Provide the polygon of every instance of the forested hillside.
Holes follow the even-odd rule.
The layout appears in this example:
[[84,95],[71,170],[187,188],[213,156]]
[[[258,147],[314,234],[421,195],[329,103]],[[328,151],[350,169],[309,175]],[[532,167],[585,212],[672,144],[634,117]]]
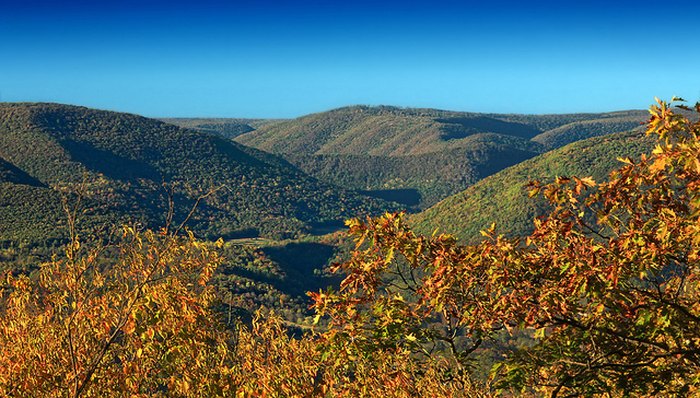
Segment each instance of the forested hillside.
[[37,186],[42,186],[41,182],[40,182],[10,163],[1,158],[0,159],[0,183],[11,183],[28,185]]
[[499,119],[486,115],[426,109],[408,109],[385,106],[374,107],[364,106],[353,106],[310,115],[284,122],[261,127],[254,132],[240,137],[238,141],[275,153],[334,154],[359,154],[389,156],[399,156],[429,153],[448,148],[463,147],[463,138],[486,132],[528,139],[541,132],[527,124]]
[[238,142],[281,155],[304,171],[324,181],[346,187],[373,192],[376,196],[399,199],[406,206],[425,208],[495,172],[556,147],[578,140],[603,134],[634,129],[645,119],[642,111],[617,112],[602,114],[534,115],[483,114],[425,109],[408,109],[384,106],[376,107],[354,106],[306,116],[297,119],[265,125],[237,137]]
[[432,233],[436,228],[439,232],[453,234],[468,243],[480,239],[480,231],[489,228],[492,223],[496,223],[498,230],[511,236],[524,236],[532,231],[534,217],[543,214],[547,211],[545,201],[528,198],[527,184],[531,181],[551,182],[558,176],[591,176],[598,181],[605,179],[610,171],[620,166],[619,157],[629,156],[633,158],[651,150],[654,139],[645,136],[643,132],[636,131],[615,134],[583,140],[549,152],[501,171],[478,182],[464,191],[449,197],[432,207],[411,217],[411,221],[417,230],[423,233]]
[[52,238],[61,232],[39,233],[36,224],[20,215],[30,214],[32,220],[53,224],[60,206],[60,192],[67,194],[82,191],[86,205],[85,225],[131,220],[150,226],[165,225],[170,196],[175,206],[173,223],[183,222],[197,198],[216,190],[199,207],[189,224],[205,236],[294,236],[320,223],[339,222],[357,212],[377,212],[393,207],[388,203],[318,182],[279,158],[214,135],[181,128],[155,120],[134,115],[94,110],[86,108],[53,104],[1,104],[0,109],[0,176],[5,183],[2,210],[5,214],[0,240],[33,240],[41,237]]
[[[126,226],[114,242],[82,241],[76,237],[32,275],[17,271],[6,273],[0,293],[0,393],[10,396],[74,396],[101,397],[120,390],[143,396],[272,396],[343,397],[382,396],[473,397],[608,396],[619,397],[697,396],[700,391],[698,347],[700,227],[700,122],[676,112],[662,101],[652,108],[646,136],[632,132],[590,139],[528,161],[530,171],[502,172],[492,177],[509,175],[513,181],[536,174],[585,171],[581,177],[533,183],[530,194],[551,206],[534,221],[534,230],[526,236],[506,237],[490,226],[474,244],[461,244],[452,235],[415,233],[399,212],[347,220],[354,246],[347,258],[329,268],[342,280],[339,288],[319,288],[329,281],[319,273],[309,279],[310,262],[301,259],[301,241],[257,251],[235,243],[200,241],[191,234],[156,233]],[[297,295],[309,286],[314,317],[307,316]],[[320,242],[307,242],[320,257],[329,250]],[[607,168],[616,169],[597,182],[585,175],[602,173]],[[240,308],[261,306],[257,313],[245,317]],[[286,258],[287,268],[276,267],[271,258]],[[501,192],[508,181],[493,186],[493,195]],[[269,311],[270,306],[284,312],[286,320]],[[251,287],[251,276],[264,281]]]
[[230,118],[162,118],[158,120],[184,128],[192,129],[222,136],[222,137],[231,139],[248,132],[254,131],[255,129],[268,124],[279,122],[281,120],[273,119],[252,119]]
[[646,119],[648,113],[644,111],[626,111],[603,114],[596,118],[572,122],[560,126],[546,131],[534,137],[533,141],[540,143],[549,149],[557,148],[573,142],[588,138],[619,132],[634,130],[643,131],[643,123]]

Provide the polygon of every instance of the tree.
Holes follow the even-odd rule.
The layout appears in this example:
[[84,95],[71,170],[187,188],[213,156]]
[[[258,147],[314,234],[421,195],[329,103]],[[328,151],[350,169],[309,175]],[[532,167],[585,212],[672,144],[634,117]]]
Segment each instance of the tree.
[[211,308],[215,292],[206,284],[220,261],[218,254],[192,236],[180,237],[164,233],[140,232],[126,226],[117,243],[84,247],[76,237],[68,245],[64,255],[42,265],[36,276],[6,274],[2,287],[0,335],[0,396],[89,397],[120,396],[219,396],[234,387],[229,382],[231,365],[228,336],[219,326]]
[[[222,259],[212,245],[178,233],[139,231],[126,226],[114,243],[83,245],[74,233],[63,255],[55,257],[32,275],[9,273],[4,277],[0,299],[0,395],[7,396],[87,397],[118,396],[480,396],[507,389],[515,393],[557,396],[622,396],[697,395],[700,377],[700,122],[660,101],[652,109],[647,131],[660,137],[656,149],[638,161],[626,158],[607,182],[597,183],[590,178],[560,177],[552,184],[531,183],[531,195],[543,195],[553,207],[550,213],[535,220],[535,232],[523,239],[504,238],[492,225],[478,245],[462,245],[448,235],[419,236],[413,233],[401,214],[347,221],[357,245],[349,260],[334,267],[347,274],[338,291],[328,290],[310,294],[319,319],[318,331],[295,339],[288,335],[285,322],[272,314],[257,313],[250,327],[239,323],[224,331],[213,310],[216,294],[208,282]],[[530,335],[533,340],[495,365],[487,383],[474,382],[475,355],[505,332]]]
[[[619,160],[626,165],[611,174],[608,182],[598,184],[586,179],[561,179],[549,186],[533,185],[532,195],[541,192],[556,207],[550,215],[536,222],[536,231],[528,240],[522,262],[529,270],[523,281],[529,283],[517,299],[530,304],[517,319],[529,326],[539,327],[539,345],[517,357],[505,374],[528,374],[528,380],[542,386],[554,396],[561,394],[592,394],[613,392],[650,396],[697,393],[700,379],[700,306],[698,249],[700,244],[700,123],[673,109],[669,104],[660,101],[651,110],[646,134],[657,134],[659,141],[654,151],[637,162],[627,158]],[[694,110],[700,114],[700,104]]]
[[34,274],[8,273],[3,279],[0,309],[0,397],[107,397],[111,396],[162,397],[268,396],[273,397],[335,397],[380,396],[395,397],[452,395],[455,385],[439,383],[437,376],[447,365],[438,361],[419,366],[405,349],[389,349],[358,357],[351,349],[326,350],[322,340],[312,333],[296,338],[289,335],[287,323],[273,313],[259,311],[250,325],[235,321],[227,331],[219,321],[222,316],[213,310],[217,305],[216,293],[209,281],[222,259],[213,244],[197,241],[190,232],[183,237],[163,230],[159,233],[124,227],[120,236],[112,243],[81,243],[75,234],[61,256],[56,256]]
[[[508,239],[496,233],[495,225],[482,233],[486,238],[478,245],[462,246],[449,236],[416,236],[399,214],[388,214],[378,219],[350,220],[349,227],[358,242],[350,260],[336,267],[347,274],[339,292],[328,291],[311,294],[319,316],[330,317],[330,330],[323,335],[333,348],[348,344],[364,354],[394,346],[412,351],[414,360],[425,361],[438,355],[452,363],[446,378],[468,372],[478,346],[503,329],[524,331],[533,335],[534,343],[494,366],[491,379],[497,386],[555,396],[605,395],[657,396],[661,394],[686,395],[699,392],[700,367],[700,122],[689,119],[689,107],[680,112],[661,100],[651,110],[646,133],[658,135],[658,144],[652,153],[638,161],[622,158],[623,167],[611,173],[607,182],[597,183],[590,178],[560,177],[552,184],[531,183],[531,195],[543,194],[552,206],[550,213],[535,220],[535,231],[525,239]],[[693,110],[700,113],[700,103]]]

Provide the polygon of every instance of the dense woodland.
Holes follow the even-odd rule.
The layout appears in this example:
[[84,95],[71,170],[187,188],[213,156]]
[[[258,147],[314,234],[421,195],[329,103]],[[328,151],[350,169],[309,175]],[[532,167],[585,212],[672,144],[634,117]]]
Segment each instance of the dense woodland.
[[185,396],[688,396],[700,394],[700,300],[698,292],[700,229],[700,107],[679,109],[661,101],[648,111],[533,116],[484,114],[387,107],[350,107],[290,120],[211,119],[149,119],[137,116],[55,104],[0,104],[0,317],[0,396]]
[[636,159],[643,153],[648,153],[654,146],[656,140],[642,132],[630,131],[584,140],[546,153],[525,161],[481,180],[465,190],[449,197],[432,207],[413,216],[410,220],[417,230],[424,233],[430,233],[437,228],[441,232],[452,234],[465,241],[474,241],[480,239],[479,231],[487,229],[494,222],[500,226],[503,232],[510,236],[523,236],[532,232],[534,226],[531,220],[547,211],[549,206],[543,198],[529,198],[527,186],[530,181],[537,180],[551,182],[558,176],[584,175],[593,177],[597,181],[603,180],[610,172],[619,166],[618,157],[630,157]]
[[541,115],[536,116],[471,113],[424,109],[355,106],[307,116],[297,119],[267,124],[236,138],[238,142],[280,155],[305,172],[323,181],[349,188],[373,192],[376,196],[398,200],[407,207],[424,209],[453,194],[460,192],[485,177],[549,150],[586,138],[639,128],[646,116],[641,110],[600,114]]
[[272,119],[241,119],[219,118],[162,118],[161,121],[181,127],[200,131],[221,136],[225,138],[232,139],[240,135],[253,131],[257,128],[284,120]]
[[[357,213],[376,213],[392,206],[384,202],[317,181],[277,157],[210,134],[184,129],[143,117],[54,104],[0,104],[0,156],[4,163],[32,178],[31,186],[52,191],[41,194],[48,199],[55,192],[80,193],[90,201],[84,222],[98,224],[120,220],[136,220],[147,226],[154,227],[165,224],[170,200],[176,206],[172,221],[182,221],[199,197],[209,195],[189,222],[189,226],[206,237],[253,237],[257,236],[292,237],[308,231],[315,225],[342,220]],[[22,184],[7,185],[4,195],[12,206],[2,207],[3,217],[20,219],[14,213],[26,205],[26,190]],[[38,238],[29,224],[15,223],[0,231],[0,240],[34,241]],[[56,202],[49,199],[45,210],[40,208],[37,217],[54,218]],[[33,235],[23,237],[23,231]]]

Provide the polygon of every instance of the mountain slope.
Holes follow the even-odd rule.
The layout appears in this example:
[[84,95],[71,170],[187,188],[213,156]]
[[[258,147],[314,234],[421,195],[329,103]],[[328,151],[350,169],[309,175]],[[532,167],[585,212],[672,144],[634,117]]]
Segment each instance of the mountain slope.
[[450,194],[465,188],[484,176],[503,167],[511,165],[540,153],[543,146],[528,140],[541,132],[531,126],[485,115],[425,109],[405,109],[385,106],[379,107],[353,106],[264,126],[235,138],[239,142],[281,155],[307,173],[324,181],[348,188],[369,191],[376,195],[393,198],[408,190],[412,199],[401,202],[408,206],[425,207]]
[[11,244],[20,244],[24,246],[49,245],[62,241],[65,236],[66,217],[62,205],[62,198],[60,193],[52,189],[23,184],[16,184],[9,182],[0,182],[0,247]]
[[479,180],[503,168],[530,158],[539,152],[529,148],[512,147],[488,136],[484,142],[474,142],[471,147],[453,149],[432,153],[397,157],[364,155],[286,155],[287,159],[301,169],[321,180],[331,182],[341,186],[364,190],[368,194],[402,203],[408,206],[425,206],[461,190]]
[[9,183],[33,186],[39,187],[43,186],[43,184],[12,164],[0,157],[0,183]]
[[469,146],[469,137],[482,133],[491,133],[529,139],[541,132],[526,124],[504,120],[487,115],[426,109],[407,109],[384,106],[377,107],[361,106],[353,106],[310,115],[296,119],[265,126],[236,138],[239,142],[274,153],[285,154],[330,154],[390,156],[400,156],[430,153],[447,149]]
[[[0,104],[0,158],[39,183],[51,187],[54,193],[77,191],[83,180],[86,199],[92,204],[91,213],[124,219],[135,219],[150,226],[162,225],[169,204],[162,182],[166,181],[176,204],[174,223],[182,221],[199,196],[218,188],[217,192],[201,205],[192,221],[192,226],[202,233],[214,236],[291,236],[307,230],[317,223],[336,222],[359,212],[375,212],[393,207],[385,202],[335,188],[311,178],[282,159],[210,134],[184,129],[155,120],[133,115],[55,104]],[[5,194],[9,206],[18,205],[24,193],[14,183],[8,191],[17,191],[18,198],[14,201]],[[47,208],[46,216],[54,210]]]
[[415,208],[425,208],[452,194],[457,193],[490,174],[564,144],[589,137],[631,129],[637,126],[644,118],[642,110],[597,114],[535,115],[483,114],[426,109],[408,109],[384,106],[352,106],[259,127],[255,130],[236,137],[239,142],[281,155],[307,173],[324,181],[345,187],[368,191],[381,197],[394,198],[405,196],[404,205]]
[[258,128],[265,125],[279,122],[279,120],[273,119],[251,119],[229,118],[160,118],[161,121],[184,128],[192,129],[221,136],[225,138],[232,139],[240,135],[253,131]]
[[543,213],[546,206],[541,199],[532,199],[528,197],[525,187],[529,181],[537,179],[545,182],[552,181],[555,176],[592,176],[598,181],[604,179],[609,172],[621,164],[615,158],[625,156],[636,157],[652,148],[654,140],[640,132],[627,132],[593,138],[577,142],[544,154],[501,171],[480,181],[462,192],[449,197],[432,207],[411,217],[411,222],[417,230],[423,233],[431,233],[436,229],[440,232],[453,234],[465,241],[473,241],[479,238],[479,231],[488,228],[492,222],[496,223],[499,231],[511,235],[523,235],[531,231],[533,217]]
[[641,130],[643,122],[648,118],[648,112],[644,111],[628,111],[626,112],[616,112],[602,115],[598,118],[573,122],[548,130],[534,137],[532,140],[541,144],[550,149],[558,148],[573,142],[580,140],[613,133],[633,130],[637,129]]

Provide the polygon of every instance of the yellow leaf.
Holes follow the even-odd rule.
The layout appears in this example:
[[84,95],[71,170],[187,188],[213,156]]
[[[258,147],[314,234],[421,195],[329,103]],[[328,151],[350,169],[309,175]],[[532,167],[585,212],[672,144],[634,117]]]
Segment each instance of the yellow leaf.
[[594,187],[596,184],[595,180],[591,177],[584,177],[579,179],[585,185],[589,187]]
[[649,166],[649,170],[653,172],[657,172],[661,171],[665,169],[667,163],[665,159],[660,158],[655,160],[653,164]]
[[633,164],[632,160],[628,157],[617,157],[617,160],[621,162],[626,164],[633,165]]
[[537,329],[536,330],[534,336],[537,339],[541,339],[545,337],[546,335],[546,329],[544,328],[539,328]]

